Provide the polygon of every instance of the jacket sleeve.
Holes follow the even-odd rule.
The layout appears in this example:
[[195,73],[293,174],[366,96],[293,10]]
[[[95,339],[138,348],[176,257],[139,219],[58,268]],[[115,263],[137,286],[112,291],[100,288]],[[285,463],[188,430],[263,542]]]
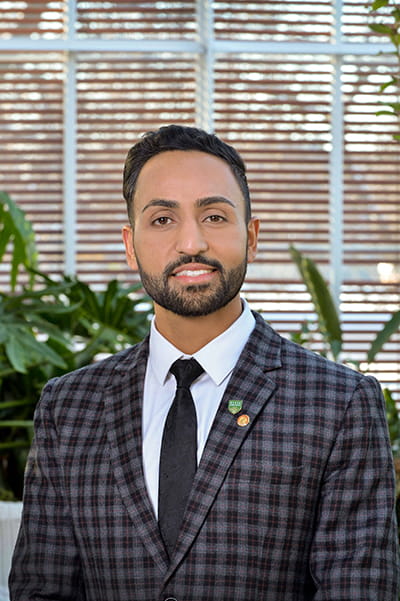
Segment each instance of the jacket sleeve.
[[9,582],[11,601],[83,601],[85,596],[81,579],[80,565],[70,518],[68,505],[63,488],[63,472],[57,451],[57,432],[51,412],[51,399],[52,381],[45,388],[35,413],[35,437],[28,459],[25,477],[22,521],[15,548]]
[[311,552],[310,568],[317,590],[313,601],[398,601],[399,567],[397,549],[398,540],[395,513],[395,483],[392,456],[388,435],[384,400],[379,385],[373,377],[363,377],[353,394],[329,457],[322,486],[316,527]]

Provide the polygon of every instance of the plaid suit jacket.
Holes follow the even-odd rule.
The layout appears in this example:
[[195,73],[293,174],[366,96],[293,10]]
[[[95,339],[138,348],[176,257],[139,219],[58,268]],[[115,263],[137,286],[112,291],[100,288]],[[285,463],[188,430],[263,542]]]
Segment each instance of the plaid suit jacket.
[[[382,397],[376,381],[328,361],[280,337],[257,315],[257,324],[235,368],[217,414],[193,486],[174,556],[169,565],[145,486],[141,457],[141,400],[148,350],[148,341],[98,363],[47,383],[36,413],[36,433],[27,468],[23,519],[16,547],[10,579],[11,601],[63,600],[68,601],[159,601],[169,598],[184,601],[397,601],[398,567],[394,513],[394,476]],[[240,399],[250,424],[241,427],[227,409],[228,399]]]

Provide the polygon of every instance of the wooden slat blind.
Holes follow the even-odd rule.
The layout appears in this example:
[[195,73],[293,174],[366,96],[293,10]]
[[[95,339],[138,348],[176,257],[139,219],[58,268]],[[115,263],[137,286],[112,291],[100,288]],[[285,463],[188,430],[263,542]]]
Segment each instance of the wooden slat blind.
[[0,38],[8,39],[12,36],[16,35],[21,36],[29,36],[33,39],[48,38],[53,38],[58,37],[64,34],[66,30],[66,22],[67,0],[57,0],[53,1],[39,0],[17,0],[7,1],[3,0],[0,4]]
[[[399,310],[400,300],[400,143],[392,138],[394,134],[399,132],[399,123],[395,118],[376,114],[382,100],[397,101],[388,90],[384,97],[376,97],[375,90],[396,67],[393,58],[389,55],[375,56],[345,56],[343,62],[344,120],[344,282],[342,300],[343,319],[345,324],[345,352],[365,363],[366,353],[372,341],[392,312]],[[370,369],[382,381],[390,382],[394,390],[399,390],[400,337],[400,333],[394,335],[379,354]]]
[[162,39],[177,37],[192,39],[196,32],[196,6],[194,0],[176,2],[172,1],[155,2],[154,0],[140,0],[136,2],[125,0],[102,2],[95,0],[77,1],[77,32],[79,36],[91,38],[99,36],[108,38],[116,36],[144,38],[148,37]]
[[247,298],[280,332],[290,335],[298,331],[303,320],[312,318],[312,307],[308,296],[299,282],[297,272],[290,258],[289,245],[294,244],[320,264],[325,265],[329,258],[329,154],[332,81],[332,64],[326,56],[313,56],[313,61],[306,55],[266,55],[243,54],[239,55],[219,55],[216,64],[215,93],[216,127],[221,136],[238,148],[246,159],[254,215],[261,219],[260,240],[257,261],[249,267],[245,290]]
[[[342,6],[342,24],[341,31],[344,41],[349,42],[365,42],[369,43],[379,41],[379,36],[372,33],[368,26],[372,22],[372,18],[367,8],[367,2],[361,2],[358,0],[344,0]],[[379,13],[383,13],[381,9]]]
[[[351,57],[345,57],[343,69],[344,100],[345,106],[345,169],[344,173],[345,191],[345,218],[344,222],[345,260],[350,278],[357,276],[358,266],[362,265],[364,275],[374,280],[379,276],[378,270],[381,262],[396,264],[400,260],[399,236],[400,218],[399,209],[400,187],[400,144],[392,138],[399,130],[399,124],[395,118],[385,115],[377,116],[377,98],[371,93],[385,72],[389,72],[388,66],[390,57]],[[389,92],[386,96],[390,99]],[[354,269],[350,270],[352,264]]]
[[215,34],[217,39],[271,41],[297,41],[328,42],[332,36],[333,14],[333,4],[330,0],[311,2],[304,2],[300,0],[290,0],[286,2],[247,2],[243,0],[231,2],[226,2],[222,0],[215,0],[213,4],[215,13]]
[[[332,238],[331,222],[332,194],[330,181],[336,65],[340,64],[343,119],[343,281],[340,298],[345,341],[343,357],[359,361],[366,370],[366,354],[373,338],[400,303],[400,144],[391,137],[400,127],[394,118],[375,115],[380,106],[379,86],[396,66],[391,56],[376,53],[373,45],[381,40],[367,28],[370,18],[365,3],[357,0],[302,2],[256,2],[212,0],[214,41],[209,47],[213,80],[212,115],[216,133],[239,149],[247,164],[254,212],[262,221],[258,259],[249,269],[244,291],[249,301],[285,336],[297,332],[304,320],[316,321],[312,305],[289,255],[290,243],[316,261],[328,279],[332,246],[342,242],[338,233]],[[70,56],[75,59],[77,112],[76,169],[77,178],[76,253],[77,273],[97,287],[114,277],[131,282],[138,277],[127,270],[119,231],[127,218],[121,191],[122,168],[126,152],[142,133],[173,121],[191,125],[199,122],[198,107],[202,47],[196,44],[202,33],[195,0],[165,2],[157,0],[127,1],[77,0],[74,12],[69,1],[0,2],[0,136],[1,150],[0,188],[9,193],[27,212],[37,232],[43,268],[54,275],[63,271],[64,230],[63,197],[64,89]],[[369,369],[400,398],[400,334],[394,335]],[[44,52],[40,43],[49,41],[59,43],[58,49]],[[0,285],[7,281],[8,265],[0,265]],[[182,42],[181,50],[166,50],[166,43]],[[339,5],[342,11],[340,27],[335,22]],[[25,45],[15,52],[15,44],[20,38]],[[286,52],[276,47],[277,42],[287,44]],[[245,52],[240,42],[251,42]],[[14,43],[13,50],[7,48],[7,39]],[[67,23],[73,13],[77,22]],[[396,100],[387,89],[385,97]],[[146,40],[146,49],[137,45]],[[100,42],[95,52],[92,43]],[[320,350],[318,339],[313,348]]]
[[[326,262],[329,250],[329,196],[328,175],[329,169],[330,109],[332,68],[326,57],[314,56],[311,64],[308,56],[219,55],[216,63],[215,92],[216,129],[222,137],[236,146],[247,160],[254,213],[263,220],[256,271],[259,276],[275,279],[282,276],[291,279],[295,274],[289,258],[288,246],[291,242],[301,244],[305,252]],[[282,263],[290,268],[282,275]]]
[[105,277],[126,276],[126,264],[121,245],[120,225],[127,221],[125,203],[122,198],[122,168],[128,150],[144,132],[158,128],[161,123],[177,122],[185,124],[193,124],[195,117],[193,99],[195,95],[195,61],[193,56],[166,54],[113,54],[80,54],[78,64],[78,151],[79,155],[78,174],[78,273],[94,282],[103,282]]
[[[63,186],[62,163],[63,141],[63,93],[64,57],[59,53],[18,53],[0,53],[0,189],[8,193],[28,214],[33,219],[41,254],[43,270],[60,272],[63,260],[63,207],[62,190]],[[8,264],[3,264],[0,269],[5,274],[8,270]]]

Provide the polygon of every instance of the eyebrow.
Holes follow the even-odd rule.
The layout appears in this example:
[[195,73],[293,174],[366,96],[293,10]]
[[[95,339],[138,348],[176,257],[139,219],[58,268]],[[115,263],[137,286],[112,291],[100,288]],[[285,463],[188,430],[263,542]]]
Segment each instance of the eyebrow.
[[[215,204],[227,204],[234,208],[236,208],[235,204],[230,200],[222,196],[211,196],[197,199],[196,203],[199,208],[204,207]],[[148,209],[152,207],[179,208],[179,203],[176,201],[163,199],[153,199],[142,208],[142,213]]]
[[231,207],[236,208],[236,205],[230,200],[225,197],[221,196],[213,196],[209,197],[201,198],[196,201],[198,206],[201,207],[205,207],[210,205],[217,204],[221,203],[230,205]]
[[153,199],[143,207],[142,212],[143,213],[148,209],[152,207],[176,208],[180,205],[175,201],[166,200],[162,199]]

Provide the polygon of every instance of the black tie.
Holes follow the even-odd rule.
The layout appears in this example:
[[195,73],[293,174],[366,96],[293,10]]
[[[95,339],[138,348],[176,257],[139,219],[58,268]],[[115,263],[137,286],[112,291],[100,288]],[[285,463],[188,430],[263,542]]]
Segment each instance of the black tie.
[[160,460],[158,508],[158,517],[161,534],[169,554],[171,557],[177,539],[187,501],[197,466],[197,422],[195,408],[189,385],[204,371],[194,358],[187,360],[178,360],[174,362],[170,369],[177,381],[176,394],[166,420],[162,440]]

